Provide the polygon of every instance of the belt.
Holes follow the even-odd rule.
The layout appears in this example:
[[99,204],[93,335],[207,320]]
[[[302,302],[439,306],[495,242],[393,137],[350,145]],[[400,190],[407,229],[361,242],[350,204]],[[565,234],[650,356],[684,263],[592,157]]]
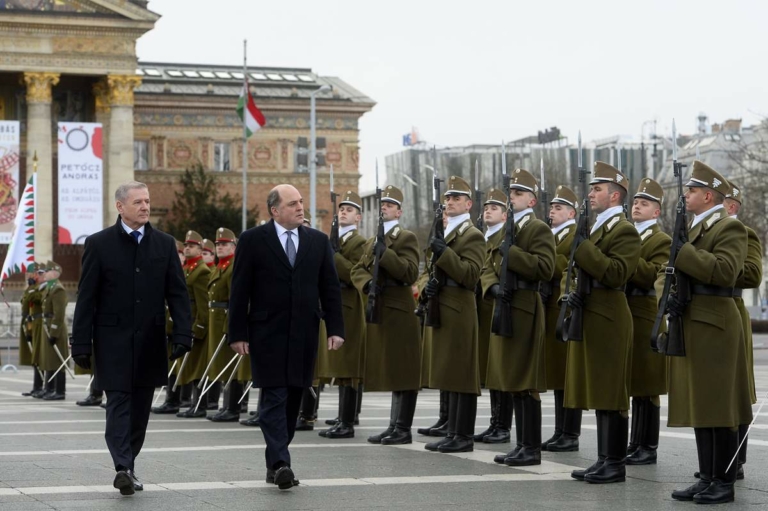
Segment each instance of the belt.
[[706,285],[698,284],[691,286],[691,290],[692,294],[697,295],[715,296],[724,297],[734,297],[734,288],[717,286],[711,285]]
[[464,286],[463,286],[456,281],[450,278],[446,278],[444,284],[445,287],[451,287],[464,288]]
[[622,287],[610,287],[603,284],[597,280],[592,278],[591,283],[591,287],[594,289],[598,289],[611,290],[624,292],[624,288]]
[[517,282],[517,290],[527,290],[539,292],[539,281],[529,281],[518,279]]
[[741,288],[734,288],[733,291],[733,297],[738,298],[742,298],[743,294],[743,289]]
[[208,303],[208,307],[210,308],[223,309],[227,309],[228,307],[228,303],[227,301],[221,302],[213,301],[209,301]]
[[384,280],[383,285],[385,287],[405,287],[410,285],[399,281],[395,280],[395,279],[388,278]]
[[632,289],[628,292],[628,296],[651,297],[656,297],[657,295],[655,289],[644,290],[636,287],[632,287]]

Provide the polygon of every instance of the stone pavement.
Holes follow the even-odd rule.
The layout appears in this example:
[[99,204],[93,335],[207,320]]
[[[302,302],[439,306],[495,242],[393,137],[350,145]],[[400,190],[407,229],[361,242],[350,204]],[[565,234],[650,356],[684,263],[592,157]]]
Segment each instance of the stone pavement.
[[[696,458],[692,429],[662,429],[658,466],[628,467],[627,483],[600,486],[574,481],[568,475],[573,468],[589,466],[596,457],[594,414],[585,412],[580,453],[543,453],[543,465],[519,470],[493,464],[494,455],[510,446],[477,445],[474,453],[448,455],[424,451],[425,438],[417,435],[411,446],[389,447],[369,445],[364,438],[387,428],[389,394],[366,393],[356,439],[327,441],[315,432],[298,432],[292,448],[293,464],[301,485],[285,493],[264,482],[263,439],[259,430],[234,424],[217,425],[202,419],[194,420],[152,415],[144,450],[137,461],[137,472],[146,490],[131,497],[122,497],[111,486],[114,473],[104,440],[104,410],[76,407],[74,401],[83,396],[88,377],[69,380],[67,401],[52,403],[19,396],[31,387],[32,371],[24,367],[18,374],[0,373],[0,511],[49,509],[136,510],[212,510],[311,509],[316,510],[367,509],[471,510],[490,509],[550,510],[691,509],[695,504],[675,502],[669,497],[672,490],[692,484]],[[737,483],[737,502],[725,508],[768,509],[768,405],[763,411],[752,434],[745,480]],[[438,396],[435,391],[421,392],[414,427],[430,425],[437,416]],[[756,350],[758,388],[763,399],[768,389],[768,350]],[[552,393],[543,395],[543,437],[552,434],[554,418]],[[334,389],[321,394],[320,416],[323,420],[336,414],[337,395]],[[480,400],[477,429],[483,430],[490,414],[487,393]],[[662,422],[666,419],[666,405],[663,401]]]

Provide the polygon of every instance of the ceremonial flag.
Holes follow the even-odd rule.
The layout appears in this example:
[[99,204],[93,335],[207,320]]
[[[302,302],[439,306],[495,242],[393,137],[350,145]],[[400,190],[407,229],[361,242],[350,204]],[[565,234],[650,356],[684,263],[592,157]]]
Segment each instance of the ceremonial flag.
[[23,191],[14,222],[14,227],[6,258],[2,267],[0,279],[0,288],[9,276],[19,273],[26,273],[28,266],[34,261],[36,204],[35,197],[36,173],[33,173]]
[[246,133],[248,138],[266,124],[266,120],[263,114],[256,105],[248,86],[247,75],[246,75],[243,88],[238,102],[237,111],[238,115],[243,122]]

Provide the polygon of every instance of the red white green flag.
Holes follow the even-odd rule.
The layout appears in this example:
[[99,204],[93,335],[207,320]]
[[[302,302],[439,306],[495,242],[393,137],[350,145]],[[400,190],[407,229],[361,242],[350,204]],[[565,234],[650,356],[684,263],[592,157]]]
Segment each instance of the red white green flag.
[[237,111],[238,115],[243,122],[248,138],[266,124],[266,120],[263,114],[256,105],[248,87],[247,76],[238,102]]
[[23,191],[14,222],[14,227],[7,253],[0,276],[0,287],[9,276],[19,273],[26,273],[28,266],[34,262],[36,202],[35,198],[36,174],[32,174]]

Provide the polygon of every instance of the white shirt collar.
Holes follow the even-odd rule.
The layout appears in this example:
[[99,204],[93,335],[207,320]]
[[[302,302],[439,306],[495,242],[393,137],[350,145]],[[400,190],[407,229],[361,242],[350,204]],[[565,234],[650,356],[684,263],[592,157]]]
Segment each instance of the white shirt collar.
[[575,219],[570,219],[556,227],[551,228],[553,236],[557,234],[565,228],[571,225],[577,224]]
[[[283,236],[288,230],[277,222],[274,222],[275,227],[279,238],[282,238]],[[298,226],[297,228],[291,229],[290,232],[291,232],[295,235],[294,242],[298,239]]]
[[732,216],[732,218],[737,219],[738,217],[738,215],[736,214]]
[[488,227],[485,233],[485,239],[486,241],[497,232],[501,230],[504,226],[506,222],[500,222],[497,224],[492,226],[488,226]]
[[641,233],[650,227],[656,224],[657,224],[658,220],[656,219],[651,219],[646,221],[634,224],[639,234],[640,233]]
[[[121,219],[121,224],[126,233],[130,234],[135,230],[133,229],[132,229],[124,222],[122,218]],[[141,235],[139,239],[140,239],[144,236],[145,226],[146,225],[142,225],[139,229],[136,229]]]
[[532,208],[527,208],[519,212],[514,213],[514,222],[517,224],[523,216],[533,212]]
[[470,219],[470,213],[466,213],[453,217],[448,217],[448,223],[445,229],[444,236],[447,237],[454,229],[460,225],[465,221]]
[[397,225],[399,224],[399,219],[394,219],[396,220],[385,221],[383,225],[385,234],[389,233],[389,231]]
[[603,212],[598,215],[595,222],[592,227],[590,231],[590,235],[597,231],[608,219],[623,212],[623,206],[620,205],[609,208]]
[[690,228],[696,227],[695,226],[711,214],[720,209],[724,209],[724,205],[719,204],[704,212],[698,215],[695,215]]
[[357,226],[353,224],[354,225],[344,226],[339,228],[339,238],[343,237],[344,235],[353,230],[357,230]]

